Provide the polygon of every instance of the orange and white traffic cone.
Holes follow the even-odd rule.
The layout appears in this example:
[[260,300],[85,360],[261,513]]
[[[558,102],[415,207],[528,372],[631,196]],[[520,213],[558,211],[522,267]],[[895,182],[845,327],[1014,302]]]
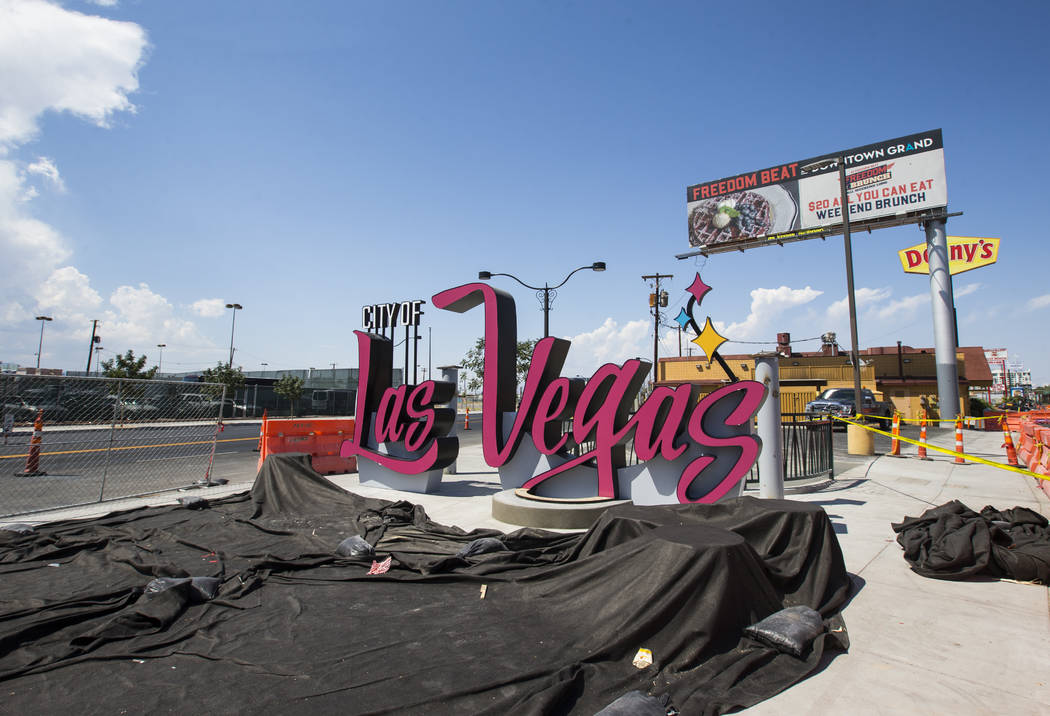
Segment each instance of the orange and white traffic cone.
[[893,416],[891,449],[889,453],[890,456],[901,457],[900,426],[900,413],[895,411]]
[[957,417],[956,422],[955,439],[956,437],[955,452],[959,453],[954,460],[954,464],[966,464],[965,459],[961,456],[964,451],[963,442],[962,421],[961,417]]
[[42,476],[47,474],[40,469],[40,459],[42,438],[43,422],[43,411],[39,410],[36,418],[34,422],[34,429],[24,471],[20,473],[15,473],[16,476]]
[[469,407],[466,407],[465,410],[466,411],[464,425],[464,430],[470,430],[470,418]]
[[922,460],[932,460],[927,455],[927,416],[924,410],[921,415],[918,452],[918,458]]
[[1008,464],[1012,466],[1019,466],[1017,455],[1010,431],[1006,428],[1004,431],[1004,442],[1002,446],[1006,449]]

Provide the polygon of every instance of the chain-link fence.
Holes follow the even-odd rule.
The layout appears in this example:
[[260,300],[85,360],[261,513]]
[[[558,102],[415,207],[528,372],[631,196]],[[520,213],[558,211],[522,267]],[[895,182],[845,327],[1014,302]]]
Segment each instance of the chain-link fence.
[[[173,489],[208,480],[219,426],[218,417],[228,402],[223,385],[167,381],[46,376],[0,375],[0,432],[0,516],[92,503]],[[33,425],[40,417],[42,430]]]

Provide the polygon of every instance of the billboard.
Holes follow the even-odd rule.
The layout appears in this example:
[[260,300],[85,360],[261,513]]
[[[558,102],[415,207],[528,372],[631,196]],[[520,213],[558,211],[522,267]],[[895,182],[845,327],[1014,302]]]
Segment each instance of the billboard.
[[986,349],[985,352],[986,360],[990,363],[1000,363],[1008,359],[1008,350],[1005,348],[996,348],[994,349]]
[[841,233],[843,210],[836,157],[844,157],[851,229],[866,230],[881,220],[947,206],[947,197],[941,129],[937,129],[699,184],[686,188],[689,244],[711,253]]
[[[946,236],[949,255],[949,273],[953,275],[996,263],[997,262],[1000,238]],[[929,274],[929,268],[926,243],[898,251],[903,270],[907,273],[922,274]]]

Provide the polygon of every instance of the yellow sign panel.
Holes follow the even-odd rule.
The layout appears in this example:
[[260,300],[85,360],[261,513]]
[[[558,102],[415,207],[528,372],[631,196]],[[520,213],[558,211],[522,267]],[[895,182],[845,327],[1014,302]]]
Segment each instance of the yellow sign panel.
[[[954,275],[967,271],[996,263],[998,256],[1000,238],[947,236],[950,275]],[[903,269],[906,273],[929,274],[926,243],[898,251]]]

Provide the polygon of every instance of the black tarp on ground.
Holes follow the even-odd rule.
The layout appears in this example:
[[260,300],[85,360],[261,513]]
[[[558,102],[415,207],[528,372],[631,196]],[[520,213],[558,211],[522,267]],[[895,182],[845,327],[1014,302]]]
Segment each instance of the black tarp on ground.
[[1022,581],[1036,581],[1046,584],[1050,583],[1050,531],[1047,519],[1035,511],[1020,506],[999,511],[988,505],[978,514],[959,501],[952,501],[926,511],[920,517],[908,517],[892,526],[897,535],[897,541],[904,549],[904,557],[918,574],[933,578],[958,580],[976,576],[1005,577]]
[[[488,529],[471,532],[434,524],[418,505],[362,497],[337,489],[294,456],[275,456],[264,465],[252,492],[215,501],[203,509],[180,507],[139,509],[88,521],[55,523],[28,534],[0,531],[0,706],[8,713],[150,713],[175,710],[212,713],[593,714],[630,690],[666,696],[685,714],[718,713],[759,702],[812,673],[826,649],[844,648],[848,641],[838,613],[851,588],[831,522],[818,505],[744,498],[713,506],[628,507],[610,511],[587,533],[568,535],[525,529],[506,535]],[[741,636],[745,626],[795,603],[818,609],[829,628],[799,660]],[[142,590],[155,577],[218,576],[223,583],[215,600],[203,601],[187,582],[149,597]],[[378,561],[392,555],[393,566],[387,574],[367,575],[373,561],[338,557],[335,546],[356,533],[375,545]],[[498,537],[508,549],[461,559],[455,554],[477,537]],[[654,665],[640,670],[631,664],[640,647],[652,650]]]

